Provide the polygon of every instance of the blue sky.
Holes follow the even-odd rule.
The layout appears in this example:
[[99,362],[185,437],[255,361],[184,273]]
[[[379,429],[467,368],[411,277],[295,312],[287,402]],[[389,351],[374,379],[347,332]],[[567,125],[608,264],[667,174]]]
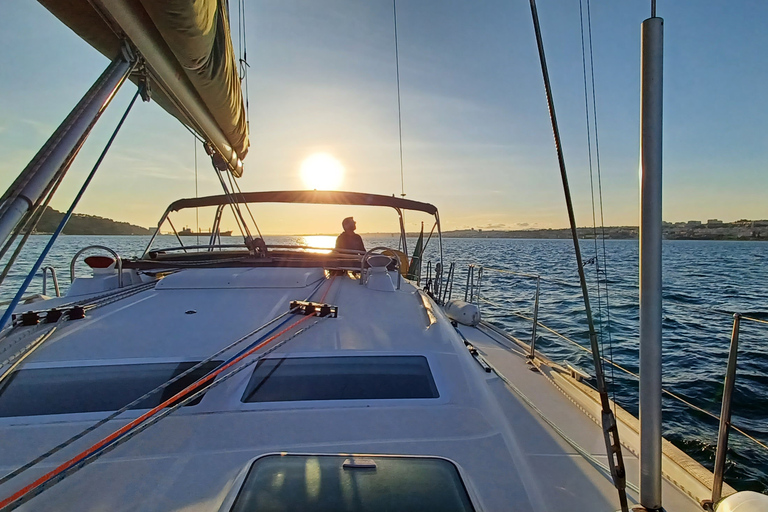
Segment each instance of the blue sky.
[[[406,196],[438,205],[445,229],[472,227],[488,228],[561,227],[567,223],[527,1],[399,0],[398,11],[405,187]],[[346,167],[342,189],[389,194],[400,192],[397,104],[391,1],[316,0],[247,1],[251,144],[241,188],[251,190],[304,188],[298,172],[303,160],[317,151],[331,154]],[[658,12],[665,20],[664,216],[665,220],[768,218],[768,101],[764,92],[768,79],[768,31],[764,30],[768,3],[760,1],[659,0]],[[5,4],[0,24],[0,187],[6,188],[108,62],[33,1]],[[592,0],[591,7],[605,221],[607,225],[638,224],[639,34],[641,21],[649,15],[648,0]],[[195,196],[194,141],[186,130],[154,104],[138,104],[77,211],[151,226],[173,198]],[[538,6],[579,225],[592,224],[578,0],[539,1]],[[52,205],[65,210],[133,92],[126,87],[105,115]],[[199,150],[199,193],[217,193],[220,187]],[[385,229],[381,226],[358,226],[361,231]],[[293,224],[283,230],[303,230]]]

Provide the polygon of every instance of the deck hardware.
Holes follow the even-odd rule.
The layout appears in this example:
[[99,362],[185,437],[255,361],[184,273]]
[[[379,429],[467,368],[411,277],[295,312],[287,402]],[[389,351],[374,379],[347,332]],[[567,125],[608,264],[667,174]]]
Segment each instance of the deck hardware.
[[73,306],[67,313],[69,320],[75,320],[85,318],[85,309],[81,306]]
[[483,369],[487,373],[491,373],[492,369],[491,367],[484,358],[472,345],[467,345],[468,350],[469,349],[470,353],[477,362]]
[[55,269],[55,268],[51,265],[43,267],[42,271],[43,283],[42,288],[43,286],[42,294],[47,296],[47,279],[48,271],[50,271],[54,288],[55,296],[60,298],[61,294]]
[[58,321],[62,317],[63,313],[62,311],[56,308],[53,308],[47,312],[45,319],[45,323],[54,323]]
[[376,469],[377,466],[374,460],[369,458],[346,458],[342,465],[343,469]]
[[100,245],[91,245],[80,250],[75,254],[70,263],[70,282],[74,282],[75,276],[75,266],[77,258],[86,251],[93,249],[98,249],[103,250],[111,254],[114,258],[116,262],[118,284],[118,288],[123,288],[123,271],[122,260],[118,253],[108,247]]
[[293,314],[300,314],[306,316],[314,314],[319,317],[324,317],[337,318],[338,314],[338,306],[316,302],[295,300],[290,302],[289,308]]
[[39,324],[40,320],[40,316],[38,312],[30,311],[22,314],[20,320],[20,325],[25,326],[31,326]]
[[576,368],[569,364],[567,364],[566,367],[568,370],[570,376],[579,382],[589,380],[590,376],[584,372]]
[[451,323],[456,331],[462,339],[469,352],[476,361],[483,369],[486,373],[490,373],[492,371],[492,367],[490,365],[471,343],[467,339],[461,332],[458,328],[456,323],[452,321]]
[[74,307],[63,309],[53,308],[47,311],[28,311],[21,314],[16,314],[12,315],[12,326],[31,326],[38,325],[40,322],[49,324],[58,322],[64,314],[70,320],[75,320],[85,318],[85,309],[81,306],[72,306]]

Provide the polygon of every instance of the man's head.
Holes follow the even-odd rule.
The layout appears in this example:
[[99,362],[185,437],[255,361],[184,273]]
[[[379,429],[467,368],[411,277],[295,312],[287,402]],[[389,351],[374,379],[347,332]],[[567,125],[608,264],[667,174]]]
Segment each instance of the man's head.
[[348,217],[342,220],[342,226],[344,230],[344,231],[351,232],[355,230],[356,228],[356,223],[353,217]]

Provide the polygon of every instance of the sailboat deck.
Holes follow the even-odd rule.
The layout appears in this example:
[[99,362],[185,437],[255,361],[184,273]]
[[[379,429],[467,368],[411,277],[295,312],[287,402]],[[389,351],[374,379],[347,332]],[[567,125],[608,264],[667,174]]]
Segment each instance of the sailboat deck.
[[[510,380],[518,392],[512,392],[500,379],[491,385],[498,400],[510,420],[518,424],[525,420],[532,422],[531,431],[542,429],[548,432],[549,436],[531,433],[525,446],[527,456],[540,478],[548,479],[554,484],[552,492],[562,494],[561,500],[577,499],[572,490],[581,488],[579,483],[571,480],[576,472],[563,470],[562,464],[577,465],[580,469],[590,467],[584,473],[593,477],[592,483],[607,496],[612,497],[616,494],[607,471],[608,460],[600,422],[586,412],[578,401],[560,390],[547,375],[553,370],[545,365],[541,366],[541,371],[532,371],[532,365],[527,364],[526,353],[522,348],[491,331],[462,326],[462,333],[496,370]],[[665,505],[668,510],[701,511],[701,506],[666,479],[662,481]],[[639,479],[639,461],[636,455],[625,446],[622,452],[629,485],[627,490],[630,506],[639,502],[636,490]],[[527,415],[518,414],[521,408],[529,409],[520,395],[531,401],[538,410]],[[604,467],[598,469],[579,453],[574,444]],[[560,452],[547,445],[553,442],[559,446]],[[557,431],[541,417],[558,426]],[[573,444],[565,440],[564,434]],[[617,500],[613,506],[618,508]]]
[[[407,281],[393,293],[372,290],[346,275],[330,277],[320,269],[188,269],[160,280],[155,287],[96,310],[82,320],[70,322],[29,359],[28,369],[105,364],[145,364],[161,361],[199,361],[287,310],[290,300],[318,299],[338,307],[338,318],[310,318],[287,333],[287,341],[267,357],[274,359],[395,356],[425,358],[438,396],[416,397],[396,396],[383,399],[357,398],[314,400],[244,401],[253,371],[252,365],[207,392],[199,404],[182,408],[29,502],[23,510],[54,509],[59,502],[80,510],[228,510],[254,460],[271,453],[324,454],[384,454],[441,457],[455,464],[477,510],[618,510],[618,498],[607,473],[583,457],[495,374],[483,371],[440,309]],[[540,373],[530,371],[521,352],[510,345],[505,346],[478,329],[462,328],[463,332],[507,378],[597,460],[605,462],[601,430]],[[0,417],[0,471],[8,472],[85,428],[108,412]],[[143,412],[133,409],[17,479],[29,482]],[[691,499],[667,486],[665,499],[672,510],[698,509]],[[636,459],[627,456],[630,479],[636,479]],[[4,495],[10,494],[21,482],[13,481],[0,487]],[[220,360],[231,356],[239,347],[221,355]]]

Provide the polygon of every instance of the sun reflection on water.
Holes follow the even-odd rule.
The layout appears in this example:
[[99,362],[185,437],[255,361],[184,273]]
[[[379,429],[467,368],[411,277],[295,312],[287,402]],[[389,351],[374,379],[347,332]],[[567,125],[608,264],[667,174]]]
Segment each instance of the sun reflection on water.
[[307,235],[298,237],[297,242],[300,245],[309,248],[309,251],[323,254],[327,254],[331,252],[331,249],[335,248],[336,238],[335,236],[323,235]]

